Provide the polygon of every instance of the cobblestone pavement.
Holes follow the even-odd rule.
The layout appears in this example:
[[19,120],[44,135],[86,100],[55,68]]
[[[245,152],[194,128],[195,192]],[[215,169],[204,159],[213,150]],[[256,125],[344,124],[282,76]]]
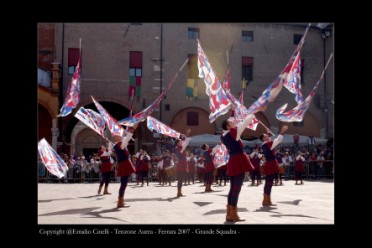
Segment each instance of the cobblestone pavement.
[[[132,182],[128,184],[125,195],[125,202],[132,205],[128,208],[116,209],[119,183],[110,183],[109,190],[113,195],[97,195],[98,183],[67,184],[63,183],[38,183],[38,224],[169,224],[225,224],[227,198],[229,183],[225,187],[213,186],[214,193],[205,193],[203,184],[199,183],[193,185],[183,186],[182,191],[185,197],[176,198],[177,189],[174,181],[171,186],[161,186],[156,182],[150,182],[150,185],[141,187]],[[257,186],[250,186],[250,182],[244,182],[240,196],[238,205],[240,217],[247,221],[235,223],[240,225],[259,224],[334,224],[334,180],[322,180],[320,181],[304,181],[304,185],[295,185],[294,181],[284,181],[284,186],[273,186],[272,195],[272,202],[278,205],[274,207],[262,207],[263,191],[263,185]]]

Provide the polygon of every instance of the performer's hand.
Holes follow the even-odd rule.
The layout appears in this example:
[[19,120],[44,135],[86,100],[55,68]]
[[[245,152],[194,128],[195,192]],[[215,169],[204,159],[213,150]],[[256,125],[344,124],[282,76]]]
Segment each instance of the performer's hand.
[[289,126],[285,125],[282,127],[281,134],[285,134],[283,133],[287,131],[286,130],[289,128],[287,127]]

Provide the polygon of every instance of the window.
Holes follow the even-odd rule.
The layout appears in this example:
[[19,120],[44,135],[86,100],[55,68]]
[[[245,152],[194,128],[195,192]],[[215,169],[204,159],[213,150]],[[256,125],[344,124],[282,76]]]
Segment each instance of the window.
[[170,111],[170,104],[165,104],[165,109],[166,111]]
[[301,84],[304,84],[304,59],[301,59],[300,63],[302,64],[300,64],[301,68]]
[[242,79],[244,79],[248,81],[253,81],[253,57],[242,57]]
[[294,44],[297,45],[299,44],[301,40],[303,35],[301,34],[294,34],[293,41]]
[[253,42],[253,31],[242,31],[242,42]]
[[74,73],[79,60],[80,55],[79,50],[78,48],[69,48],[68,51],[68,75],[73,75]]
[[142,69],[142,52],[138,51],[130,51],[129,66],[129,83],[128,96],[132,96],[133,92],[135,96],[140,97],[141,93],[141,89]]
[[187,126],[198,126],[199,122],[199,116],[198,112],[187,112]]
[[293,122],[293,126],[299,127],[303,127],[304,125],[304,121],[300,121],[302,122]]
[[188,39],[199,39],[199,28],[188,28]]

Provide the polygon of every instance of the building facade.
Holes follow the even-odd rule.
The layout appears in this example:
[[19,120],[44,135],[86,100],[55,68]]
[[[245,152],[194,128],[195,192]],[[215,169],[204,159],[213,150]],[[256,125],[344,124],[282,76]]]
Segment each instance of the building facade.
[[[61,88],[64,99],[80,50],[82,55],[81,98],[79,105],[70,115],[62,119],[60,126],[61,135],[59,139],[64,145],[67,153],[89,151],[86,149],[96,149],[104,140],[77,121],[73,116],[80,107],[91,108],[96,110],[90,96],[94,96],[118,121],[129,116],[131,97],[134,93],[133,113],[137,113],[152,103],[164,88],[168,85],[188,57],[189,61],[175,80],[161,104],[152,115],[178,131],[183,132],[189,127],[192,131],[191,135],[219,133],[222,122],[229,114],[218,118],[213,124],[209,122],[208,117],[210,112],[203,79],[198,78],[197,64],[197,38],[199,40],[221,82],[229,66],[231,75],[231,92],[238,98],[243,88],[244,104],[247,108],[255,101],[284,68],[306,28],[306,24],[235,23],[59,23],[53,25],[54,34],[53,41],[55,45],[54,62],[61,63]],[[326,72],[325,82],[321,82],[315,97],[302,123],[289,123],[289,133],[327,138],[334,137],[333,107],[334,81],[332,60]],[[328,58],[333,51],[333,24],[321,28],[312,25],[307,35],[305,43],[301,51],[302,65],[302,94],[306,98],[318,80]],[[288,109],[295,107],[294,95],[284,88],[275,101],[269,105],[266,111],[257,114],[258,118],[275,133],[283,124],[275,118],[275,111],[285,103],[289,103]],[[151,145],[155,142],[154,137],[143,122],[137,130],[135,143],[131,144],[134,150],[145,144]],[[243,138],[251,139],[259,136],[265,129],[260,124],[256,131],[246,130],[243,134]]]

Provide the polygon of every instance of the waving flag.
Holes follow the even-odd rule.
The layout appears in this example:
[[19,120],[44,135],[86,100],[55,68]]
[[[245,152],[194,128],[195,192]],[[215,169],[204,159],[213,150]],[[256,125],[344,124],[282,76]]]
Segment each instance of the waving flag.
[[83,107],[81,107],[74,116],[101,136],[104,137],[105,121],[100,114],[90,109],[86,109]]
[[218,168],[228,163],[229,157],[229,155],[228,150],[227,150],[225,145],[224,144],[220,144],[216,146],[215,146],[212,151],[212,154],[214,154],[213,159],[214,164],[216,168]]
[[111,116],[94,98],[92,95],[91,97],[100,114],[105,121],[112,135],[113,136],[117,135],[123,137],[126,132],[119,124],[118,126],[116,119]]
[[301,49],[304,43],[305,39],[306,36],[310,26],[310,24],[309,24],[305,31],[305,32],[300,42],[296,48],[289,61],[283,70],[275,80],[266,88],[262,94],[248,109],[248,114],[259,112],[266,108],[268,104],[274,101],[282,89],[283,85],[288,79],[289,74],[297,57],[297,56]]
[[64,103],[61,108],[58,117],[64,117],[71,113],[74,108],[78,105],[80,98],[80,58],[79,60],[67,91],[66,96]]
[[152,131],[154,130],[158,133],[164,134],[164,135],[178,139],[180,137],[180,133],[174,130],[168,126],[156,119],[150,116],[148,116],[147,119],[147,126],[151,132]]
[[63,160],[53,149],[45,139],[43,137],[38,143],[38,148],[39,154],[43,164],[44,164],[48,171],[59,178],[60,178],[64,177],[68,170],[67,166]]
[[199,77],[204,79],[206,87],[206,93],[209,97],[209,106],[211,112],[209,116],[209,120],[211,123],[216,120],[217,117],[223,115],[228,111],[231,106],[231,104],[226,94],[223,90],[217,76],[214,72],[212,67],[209,62],[207,57],[202,48],[198,40],[198,61]]
[[295,94],[295,101],[299,104],[303,103],[303,99],[301,87],[301,58],[300,53],[299,51],[294,61],[290,70],[286,81],[284,81],[283,85],[293,94]]
[[176,74],[168,86],[155,100],[152,104],[150,104],[147,108],[136,114],[119,121],[118,123],[121,125],[130,126],[132,126],[137,123],[146,119],[146,117],[150,115],[163,99],[167,92],[173,84],[179,73],[187,63],[189,59],[186,59],[186,60],[177,72]]
[[300,122],[302,121],[304,116],[310,105],[319,85],[324,75],[324,73],[330,61],[333,56],[333,54],[332,53],[319,79],[312,90],[309,95],[302,103],[298,104],[295,108],[284,113],[285,110],[288,104],[287,103],[285,104],[277,110],[276,114],[276,118],[281,121],[286,122]]

